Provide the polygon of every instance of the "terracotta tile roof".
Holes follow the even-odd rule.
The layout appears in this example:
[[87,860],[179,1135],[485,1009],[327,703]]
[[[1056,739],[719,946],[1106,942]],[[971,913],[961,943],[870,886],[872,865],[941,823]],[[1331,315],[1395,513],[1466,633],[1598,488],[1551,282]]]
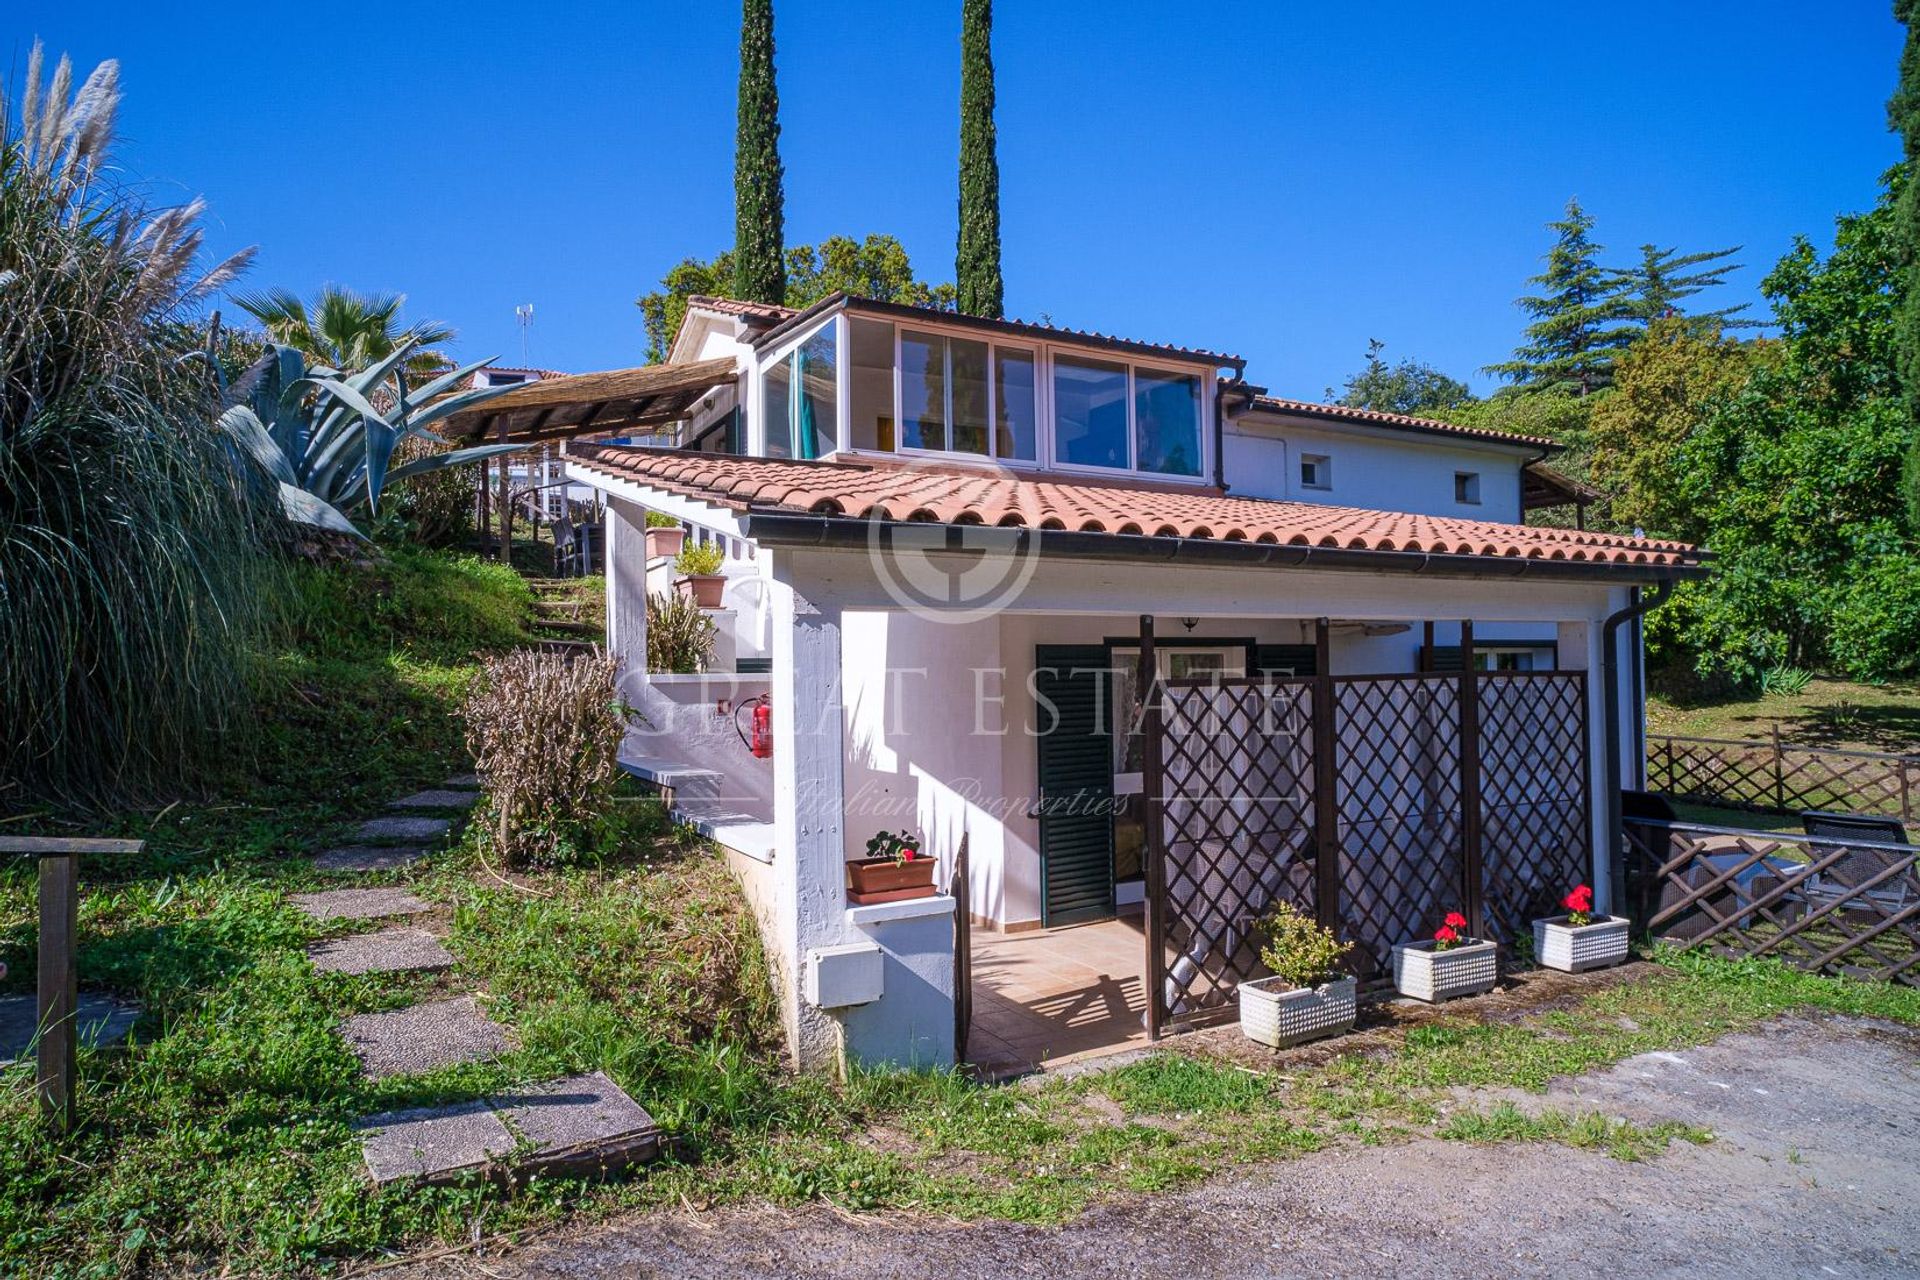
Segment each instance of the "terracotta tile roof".
[[1560,450],[1562,446],[1548,438],[1506,432],[1493,429],[1469,427],[1437,420],[1381,411],[1295,400],[1256,394],[1249,403],[1250,410],[1263,412],[1300,415],[1348,421],[1398,429],[1458,436],[1505,444]]
[[1697,566],[1700,554],[1684,544],[1567,529],[1513,525],[1226,495],[1210,487],[1118,482],[893,462],[798,462],[616,446],[572,444],[567,451],[568,462],[593,472],[744,512],[758,510],[1114,534],[1222,540],[1373,551],[1499,557],[1659,567]]
[[698,308],[724,314],[742,317],[758,323],[774,324],[797,314],[797,309],[775,304],[768,304],[702,295],[692,295],[686,300],[689,308]]

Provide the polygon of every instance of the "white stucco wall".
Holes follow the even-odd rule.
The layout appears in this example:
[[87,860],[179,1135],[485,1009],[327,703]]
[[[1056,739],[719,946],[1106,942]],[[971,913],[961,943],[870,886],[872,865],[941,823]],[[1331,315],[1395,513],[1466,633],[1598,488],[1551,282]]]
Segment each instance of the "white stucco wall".
[[[1231,491],[1240,495],[1511,523],[1521,523],[1521,467],[1530,455],[1512,448],[1431,441],[1414,434],[1308,425],[1305,421],[1248,415],[1231,420],[1224,429],[1224,477]],[[1302,454],[1320,454],[1331,458],[1331,488],[1308,489],[1301,487],[1299,461]],[[1481,503],[1468,505],[1455,501],[1454,478],[1457,471],[1477,472],[1481,478]]]

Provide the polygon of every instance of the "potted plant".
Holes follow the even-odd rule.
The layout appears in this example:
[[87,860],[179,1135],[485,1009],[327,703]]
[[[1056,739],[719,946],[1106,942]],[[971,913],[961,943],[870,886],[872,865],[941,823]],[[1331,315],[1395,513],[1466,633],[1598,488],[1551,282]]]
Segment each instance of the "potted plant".
[[1593,913],[1593,890],[1583,883],[1570,892],[1562,901],[1566,915],[1534,920],[1533,925],[1536,957],[1541,966],[1571,973],[1613,965],[1624,961],[1628,955],[1628,919],[1612,916],[1596,918]]
[[1396,988],[1402,995],[1432,1003],[1491,990],[1497,979],[1497,943],[1467,935],[1467,919],[1459,912],[1449,912],[1430,940],[1402,943],[1393,947],[1393,971]]
[[867,842],[867,857],[847,862],[849,894],[853,901],[862,905],[933,896],[935,889],[933,882],[934,860],[925,853],[919,839],[904,832],[880,831]]
[[679,522],[662,512],[648,511],[645,516],[645,548],[647,560],[676,557],[682,548],[686,535],[686,530]]
[[682,546],[675,560],[676,569],[682,576],[679,584],[700,608],[721,608],[725,579],[720,570],[724,562],[724,554],[718,543],[694,543]]
[[1242,1030],[1251,1040],[1274,1047],[1284,1047],[1351,1029],[1357,1014],[1356,979],[1337,970],[1352,944],[1340,942],[1330,930],[1283,901],[1258,925],[1266,940],[1259,958],[1274,976],[1241,983],[1238,987]]

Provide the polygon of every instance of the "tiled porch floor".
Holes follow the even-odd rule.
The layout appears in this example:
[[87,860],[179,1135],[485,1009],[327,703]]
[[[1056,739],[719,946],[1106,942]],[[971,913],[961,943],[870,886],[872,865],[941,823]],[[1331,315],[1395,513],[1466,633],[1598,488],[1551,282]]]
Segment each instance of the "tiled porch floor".
[[1145,1045],[1142,917],[1136,914],[1113,920],[1055,929],[1003,934],[976,928],[972,934],[973,1018],[968,1044],[968,1060],[994,1074],[1014,1073],[1136,1043]]

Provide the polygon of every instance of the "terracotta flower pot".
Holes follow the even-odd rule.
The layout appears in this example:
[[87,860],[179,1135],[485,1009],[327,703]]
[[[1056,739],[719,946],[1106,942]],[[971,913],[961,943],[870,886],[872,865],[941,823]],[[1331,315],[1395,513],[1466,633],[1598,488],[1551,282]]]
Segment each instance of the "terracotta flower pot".
[[1239,983],[1238,990],[1242,1031],[1252,1040],[1278,1049],[1351,1030],[1357,1017],[1357,981],[1345,975],[1313,988],[1297,987],[1276,976]]
[[646,555],[649,560],[661,557],[671,559],[678,556],[686,537],[686,529],[677,527],[672,528],[664,527],[649,527],[645,529],[645,541]]
[[1629,922],[1628,918],[1600,916],[1585,926],[1571,926],[1564,916],[1533,921],[1536,958],[1543,967],[1574,973],[1621,963],[1628,958],[1628,936]]
[[726,579],[724,575],[689,575],[678,580],[682,590],[699,608],[721,608]]
[[1492,989],[1497,979],[1497,945],[1491,941],[1470,938],[1443,951],[1435,950],[1435,943],[1431,940],[1396,945],[1393,949],[1393,971],[1396,988],[1401,994],[1432,1003],[1460,996],[1483,993]]
[[863,858],[846,863],[849,893],[853,901],[863,905],[933,896],[936,890],[933,881],[934,859],[922,856],[904,863],[897,863],[890,857]]

